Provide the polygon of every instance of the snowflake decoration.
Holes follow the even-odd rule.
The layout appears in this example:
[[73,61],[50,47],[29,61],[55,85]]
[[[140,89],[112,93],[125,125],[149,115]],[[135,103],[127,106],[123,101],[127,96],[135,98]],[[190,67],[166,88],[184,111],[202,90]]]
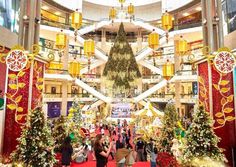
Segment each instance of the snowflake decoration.
[[27,55],[21,50],[14,50],[10,52],[6,58],[6,63],[8,68],[12,71],[21,71],[27,64]]
[[222,73],[228,73],[233,71],[235,64],[235,58],[233,54],[229,52],[225,51],[224,51],[217,53],[217,54],[214,59],[214,64],[217,70]]

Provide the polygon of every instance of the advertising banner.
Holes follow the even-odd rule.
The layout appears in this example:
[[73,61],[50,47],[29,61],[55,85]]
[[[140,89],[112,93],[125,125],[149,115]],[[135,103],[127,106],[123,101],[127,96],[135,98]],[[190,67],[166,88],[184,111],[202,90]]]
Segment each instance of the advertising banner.
[[48,102],[48,117],[51,118],[59,117],[61,112],[61,102]]
[[114,103],[116,104],[112,104],[111,107],[111,118],[129,118],[131,117],[131,113],[133,109],[132,109],[130,104],[128,103]]

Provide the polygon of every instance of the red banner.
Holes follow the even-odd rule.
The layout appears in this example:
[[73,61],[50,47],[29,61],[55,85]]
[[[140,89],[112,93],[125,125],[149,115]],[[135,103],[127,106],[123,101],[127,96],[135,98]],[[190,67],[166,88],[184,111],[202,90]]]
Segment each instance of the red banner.
[[[212,62],[210,68],[212,75],[211,79],[209,84],[209,77],[208,62],[206,61],[199,64],[198,69],[199,81],[198,79],[199,87],[199,100],[205,107],[208,112],[210,111],[209,104],[209,95],[212,95],[213,107],[213,113],[212,113],[214,120],[214,129],[216,133],[221,139],[220,144],[219,142],[219,147],[225,149],[225,154],[229,162],[230,167],[233,163],[232,154],[232,149],[236,147],[236,140],[235,135],[236,137],[235,118],[234,98],[233,79],[233,73],[224,74],[217,71]],[[211,93],[209,87],[213,88]]]
[[[43,84],[44,64],[38,61],[34,61],[34,65],[32,70],[31,70],[32,67],[29,63],[25,69],[19,72],[14,72],[9,70],[8,77],[8,82],[7,95],[6,93],[7,99],[7,104],[5,118],[4,144],[3,151],[4,154],[9,155],[16,147],[17,143],[16,138],[20,137],[21,131],[21,127],[25,124],[28,112],[28,106],[30,101],[32,109],[38,105],[42,101],[41,92],[43,88]],[[32,94],[32,99],[28,99],[30,94]],[[30,87],[32,83],[32,93]],[[32,81],[30,80],[32,76]],[[31,75],[31,71],[33,72]]]

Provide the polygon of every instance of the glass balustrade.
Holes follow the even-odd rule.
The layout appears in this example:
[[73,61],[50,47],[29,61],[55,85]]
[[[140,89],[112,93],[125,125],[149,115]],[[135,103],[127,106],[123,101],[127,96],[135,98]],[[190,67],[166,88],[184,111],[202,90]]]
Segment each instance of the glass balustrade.
[[0,26],[2,26],[12,31],[13,32],[18,32],[19,28],[19,12],[20,12],[19,8],[20,4],[20,0],[0,0]]

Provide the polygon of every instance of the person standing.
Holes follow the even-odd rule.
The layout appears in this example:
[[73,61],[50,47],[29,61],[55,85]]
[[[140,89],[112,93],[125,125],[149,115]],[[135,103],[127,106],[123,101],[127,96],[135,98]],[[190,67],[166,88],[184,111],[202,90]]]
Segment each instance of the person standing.
[[104,146],[103,148],[104,139],[102,135],[100,134],[99,133],[96,137],[95,144],[94,143],[94,148],[96,160],[96,167],[106,167],[107,165],[108,160],[107,159],[110,153],[113,143],[114,142],[111,142],[107,150],[105,150]]
[[150,163],[151,167],[156,167],[156,163],[157,153],[157,149],[154,145],[154,141],[151,137],[150,142],[147,146],[146,149],[147,154],[151,155],[150,156]]
[[145,161],[144,156],[144,143],[141,138],[139,138],[136,145],[137,155],[138,162],[139,161]]
[[62,157],[61,161],[62,167],[70,167],[72,152],[73,154],[73,149],[71,143],[71,139],[68,135],[68,137],[66,137],[61,147],[60,148],[60,152],[62,153]]

